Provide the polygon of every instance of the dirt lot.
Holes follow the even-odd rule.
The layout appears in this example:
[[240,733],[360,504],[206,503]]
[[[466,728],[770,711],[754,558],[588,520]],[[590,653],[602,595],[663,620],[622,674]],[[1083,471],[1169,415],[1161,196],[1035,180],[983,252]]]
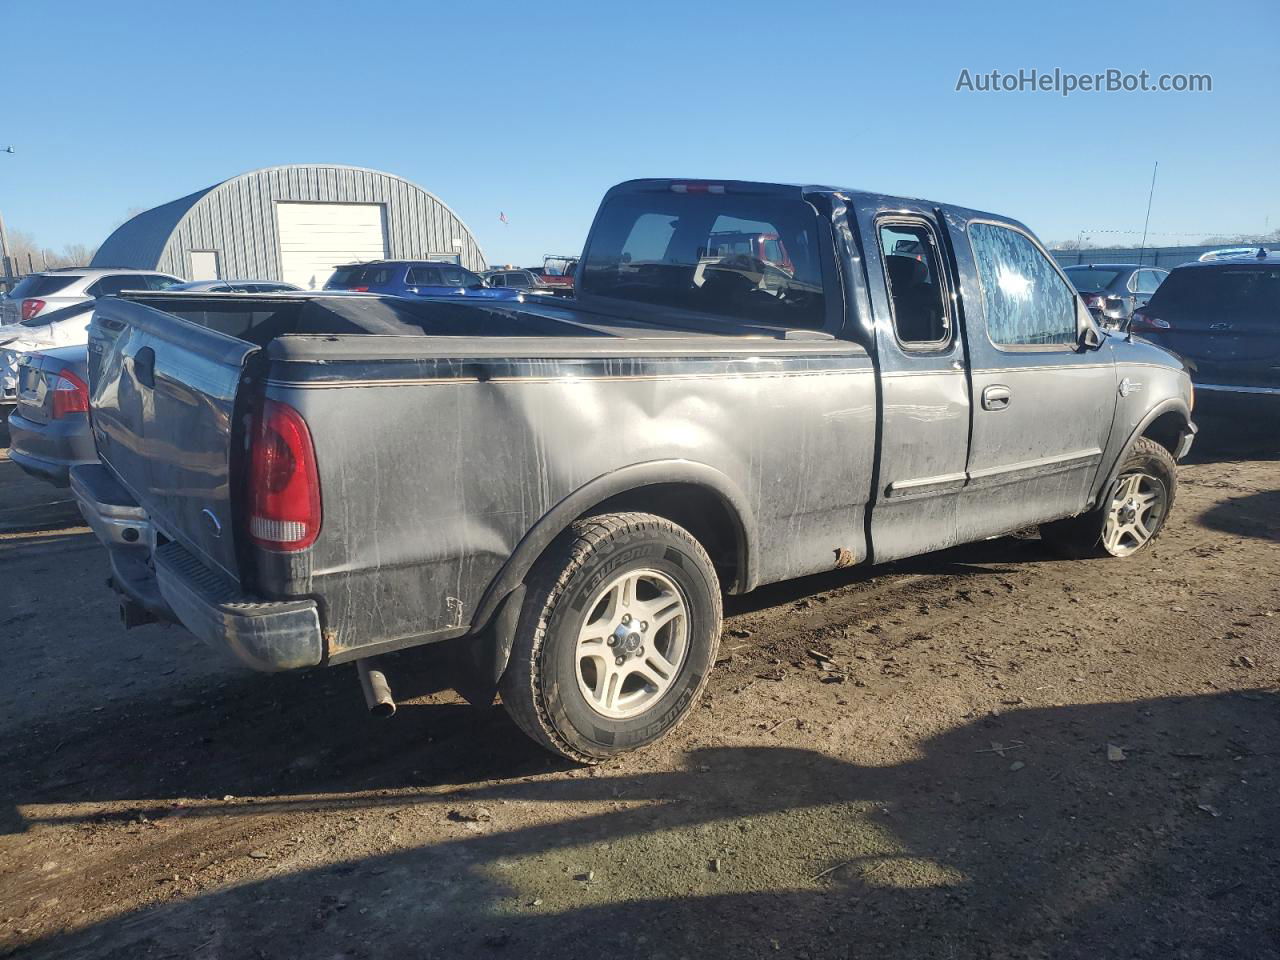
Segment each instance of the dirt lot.
[[1261,453],[1244,460],[1218,450],[1184,466],[1177,514],[1155,550],[1136,561],[1057,562],[1033,538],[992,541],[885,568],[826,575],[730,602],[719,666],[700,710],[671,738],[648,752],[586,771],[552,760],[527,743],[499,709],[478,713],[434,686],[430,656],[404,655],[399,693],[413,696],[391,722],[366,717],[352,667],[272,678],[236,671],[177,629],[119,627],[101,553],[61,494],[0,461],[0,644],[0,955],[91,958],[658,957],[912,958],[1025,957],[1280,958],[1280,460]]

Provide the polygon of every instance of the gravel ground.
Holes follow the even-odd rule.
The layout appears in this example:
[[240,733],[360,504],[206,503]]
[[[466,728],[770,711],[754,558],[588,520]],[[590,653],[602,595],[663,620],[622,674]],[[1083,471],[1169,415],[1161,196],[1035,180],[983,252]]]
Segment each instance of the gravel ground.
[[994,540],[891,566],[826,575],[729,601],[720,663],[700,709],[673,737],[651,750],[586,771],[549,758],[527,742],[499,710],[474,711],[441,686],[430,651],[401,655],[394,678],[405,703],[390,722],[366,717],[352,667],[275,677],[239,672],[176,628],[120,628],[101,553],[62,493],[0,461],[0,644],[0,955],[93,958],[659,957],[918,958],[1023,957],[1280,958],[1280,460],[1219,450],[1182,467],[1179,502],[1164,538],[1134,561],[1056,561],[1031,537]]

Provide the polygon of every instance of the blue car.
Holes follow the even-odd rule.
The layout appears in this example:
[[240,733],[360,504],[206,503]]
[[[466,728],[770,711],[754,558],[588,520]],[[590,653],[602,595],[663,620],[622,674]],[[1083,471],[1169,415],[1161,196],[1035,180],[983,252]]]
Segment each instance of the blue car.
[[518,300],[521,291],[490,287],[482,277],[455,264],[435,261],[401,260],[385,260],[367,263],[338,266],[323,289],[375,293],[397,296],[442,297],[462,296],[498,300]]

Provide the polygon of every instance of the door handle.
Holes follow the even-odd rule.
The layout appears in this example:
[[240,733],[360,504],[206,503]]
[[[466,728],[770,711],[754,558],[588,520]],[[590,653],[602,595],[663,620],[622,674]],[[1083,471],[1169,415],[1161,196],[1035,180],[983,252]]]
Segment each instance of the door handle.
[[154,374],[155,354],[153,349],[149,347],[143,347],[136,353],[133,363],[135,377],[139,384],[154,390]]
[[1011,392],[1008,386],[998,384],[987,386],[982,393],[982,405],[984,409],[992,411],[1002,410],[1008,407],[1011,401]]

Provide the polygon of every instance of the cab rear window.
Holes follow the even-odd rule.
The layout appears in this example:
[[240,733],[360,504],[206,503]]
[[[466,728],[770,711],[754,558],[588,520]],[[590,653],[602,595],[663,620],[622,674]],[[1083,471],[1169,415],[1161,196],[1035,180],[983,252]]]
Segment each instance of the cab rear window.
[[781,327],[821,329],[826,319],[818,216],[811,207],[800,199],[768,196],[654,191],[614,196],[601,210],[583,265],[582,291],[588,294]]

